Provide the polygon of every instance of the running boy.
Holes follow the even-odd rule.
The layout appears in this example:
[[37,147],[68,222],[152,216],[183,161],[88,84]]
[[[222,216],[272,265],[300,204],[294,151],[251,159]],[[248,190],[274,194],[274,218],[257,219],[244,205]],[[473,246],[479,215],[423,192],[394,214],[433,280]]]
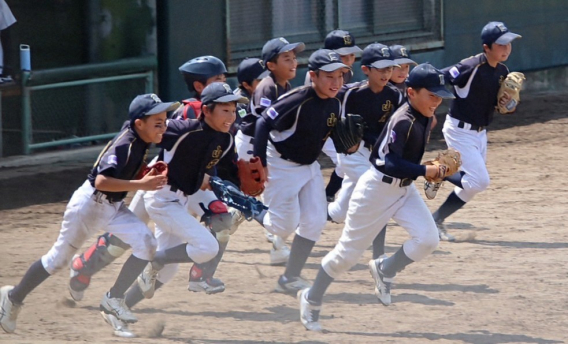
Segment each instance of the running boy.
[[[297,60],[296,55],[305,49],[305,44],[301,42],[294,43],[290,43],[284,38],[280,37],[269,40],[263,47],[261,57],[266,67],[270,72],[269,76],[265,77],[258,85],[252,96],[252,100],[249,107],[250,111],[247,116],[243,118],[238,132],[235,137],[235,141],[237,148],[237,153],[240,159],[248,160],[252,157],[253,145],[253,138],[255,134],[256,121],[265,109],[267,108],[282,95],[291,90],[291,86],[289,81],[296,77]],[[290,252],[286,242],[286,237],[273,236],[267,232],[266,235],[268,240],[272,242],[272,248],[270,254],[270,265],[282,265],[287,263]]]
[[319,49],[310,56],[308,64],[313,85],[298,88],[280,98],[264,112],[257,122],[254,145],[254,155],[259,157],[268,170],[268,181],[263,195],[265,204],[269,207],[268,211],[257,218],[258,222],[275,235],[286,237],[296,231],[286,269],[277,282],[276,290],[285,293],[294,293],[310,284],[299,276],[315,243],[319,238],[326,223],[326,204],[323,179],[317,159],[325,142],[335,125],[341,110],[341,102],[335,97],[343,83],[343,74],[350,68],[341,62],[340,56],[331,50]]
[[298,292],[301,322],[309,330],[318,331],[322,329],[319,319],[323,295],[335,278],[355,264],[384,225],[392,218],[405,228],[411,236],[393,256],[387,259],[381,258],[369,262],[370,270],[376,284],[375,291],[381,302],[385,305],[391,304],[390,288],[394,276],[408,265],[424,258],[438,246],[438,239],[436,227],[428,209],[412,182],[419,176],[436,176],[439,172],[437,167],[420,165],[430,130],[430,122],[435,110],[445,98],[454,97],[445,89],[443,74],[429,64],[422,64],[413,69],[407,81],[408,89],[408,102],[397,110],[390,119],[373,148],[370,159],[372,165],[358,181],[349,204],[349,210],[341,238],[333,250],[324,257],[316,279],[312,287]]
[[[462,163],[461,171],[445,179],[455,186],[454,190],[445,201],[433,215],[439,231],[440,240],[455,241],[454,237],[448,233],[444,225],[445,219],[460,209],[477,194],[487,189],[490,183],[490,178],[486,167],[487,137],[486,127],[492,122],[497,100],[497,96],[500,85],[509,72],[508,68],[503,64],[508,58],[512,50],[511,42],[521,36],[512,32],[501,22],[490,22],[483,27],[481,34],[483,53],[465,59],[455,65],[448,67],[443,70],[447,79],[453,85],[455,97],[445,121],[442,131],[448,147],[458,150],[461,154]],[[425,192],[427,197],[431,199],[435,197],[441,183],[433,183],[425,182]],[[509,99],[505,96],[500,102],[506,103]]]
[[129,109],[130,123],[105,147],[83,185],[76,190],[67,206],[58,239],[48,253],[32,264],[20,282],[15,287],[5,286],[0,289],[0,324],[4,331],[11,333],[15,331],[17,317],[26,296],[49,277],[60,269],[68,267],[72,257],[90,236],[101,230],[107,230],[132,248],[132,254],[125,263],[113,287],[104,296],[100,305],[102,311],[128,323],[137,322],[136,318],[124,303],[124,294],[150,260],[154,258],[156,247],[156,241],[150,229],[126,207],[123,201],[129,191],[144,190],[161,190],[167,181],[166,177],[151,172],[140,180],[133,180],[142,166],[151,143],[160,143],[166,128],[166,112],[176,110],[180,103],[164,103],[154,94],[146,94],[136,97],[132,102]]

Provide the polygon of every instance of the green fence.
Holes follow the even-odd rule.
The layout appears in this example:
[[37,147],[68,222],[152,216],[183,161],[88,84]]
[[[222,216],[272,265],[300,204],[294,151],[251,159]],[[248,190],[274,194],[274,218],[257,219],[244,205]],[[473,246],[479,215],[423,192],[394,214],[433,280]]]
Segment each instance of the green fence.
[[157,64],[155,57],[122,60],[115,62],[29,72],[22,72],[22,150],[24,154],[29,154],[34,150],[52,147],[71,146],[99,140],[108,140],[116,134],[128,116],[128,106],[135,95],[154,92],[154,74]]

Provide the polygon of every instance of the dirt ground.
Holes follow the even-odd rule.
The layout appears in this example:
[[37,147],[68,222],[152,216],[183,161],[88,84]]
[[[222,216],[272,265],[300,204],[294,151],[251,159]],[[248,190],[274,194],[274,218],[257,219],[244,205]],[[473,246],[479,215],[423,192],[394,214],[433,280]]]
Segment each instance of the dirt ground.
[[[465,241],[454,243],[442,242],[434,253],[423,261],[409,266],[397,276],[393,290],[393,304],[386,308],[377,301],[366,263],[372,254],[368,250],[355,267],[333,283],[325,297],[321,318],[326,333],[306,332],[299,321],[298,305],[295,298],[271,292],[283,267],[272,267],[268,264],[270,247],[256,223],[245,223],[233,237],[217,274],[228,286],[223,294],[209,295],[187,292],[187,266],[151,300],[145,300],[133,309],[140,321],[130,327],[139,338],[125,339],[113,337],[111,329],[99,316],[98,305],[103,294],[113,283],[125,256],[97,275],[82,302],[76,304],[70,300],[66,288],[68,277],[66,270],[50,278],[27,298],[18,321],[16,334],[0,333],[0,343],[55,343],[84,341],[94,343],[364,343],[390,342],[403,343],[432,341],[439,343],[561,343],[568,339],[568,296],[566,289],[568,258],[568,183],[563,176],[566,168],[568,135],[568,94],[528,95],[514,116],[497,116],[489,132],[488,166],[492,179],[491,187],[447,220],[450,231]],[[57,237],[66,201],[85,178],[89,165],[67,164],[65,172],[55,171],[52,166],[40,168],[46,173],[37,175],[38,168],[0,169],[0,285],[17,283],[31,263],[47,251]],[[333,248],[343,227],[329,223],[302,273],[309,279],[314,279],[322,257]],[[392,222],[387,231],[387,253],[393,253],[407,237],[406,232]],[[434,150],[445,147],[439,125],[434,132],[426,157],[433,157]],[[433,211],[452,189],[445,184],[436,199],[426,203]],[[331,169],[324,159],[324,174],[328,177]],[[419,179],[416,186],[421,188],[423,179]]]

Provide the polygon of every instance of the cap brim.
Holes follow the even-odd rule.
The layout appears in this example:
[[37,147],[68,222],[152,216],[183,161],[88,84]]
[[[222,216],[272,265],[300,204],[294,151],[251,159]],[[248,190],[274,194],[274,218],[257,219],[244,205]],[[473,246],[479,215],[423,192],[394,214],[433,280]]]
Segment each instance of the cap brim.
[[500,44],[501,45],[505,45],[518,38],[521,38],[522,36],[511,32],[507,32],[499,37],[494,43]]
[[296,53],[297,53],[301,52],[305,50],[305,44],[300,42],[296,43],[287,44],[279,50],[279,54],[286,52],[293,51]]
[[441,86],[428,87],[427,90],[431,92],[444,99],[454,99],[455,97],[452,93],[448,91],[445,87],[440,85]]
[[158,104],[149,111],[144,114],[147,115],[153,115],[158,114],[164,112],[168,112],[176,110],[181,104],[178,102],[170,102],[168,103],[160,103]]
[[264,79],[266,77],[270,74],[270,71],[268,70],[264,70],[259,76],[254,79],[256,79],[261,80],[259,79]]
[[394,66],[401,67],[393,60],[381,60],[373,62],[370,66],[372,66],[371,67],[380,69],[389,67]]
[[334,49],[334,51],[338,53],[340,55],[345,55],[361,53],[362,51],[362,49],[357,46],[354,46],[350,47],[343,47],[338,49]]
[[350,70],[351,68],[346,65],[342,63],[337,62],[335,63],[331,63],[323,66],[318,69],[327,72],[332,72],[339,69],[345,68]]
[[407,58],[400,58],[398,59],[394,59],[394,62],[399,65],[406,64],[412,64],[417,65],[417,61],[416,63],[414,60]]
[[214,102],[219,103],[223,103],[234,102],[232,101],[239,103],[247,103],[249,102],[247,98],[236,94],[229,94],[231,95],[226,95],[218,98],[213,101]]

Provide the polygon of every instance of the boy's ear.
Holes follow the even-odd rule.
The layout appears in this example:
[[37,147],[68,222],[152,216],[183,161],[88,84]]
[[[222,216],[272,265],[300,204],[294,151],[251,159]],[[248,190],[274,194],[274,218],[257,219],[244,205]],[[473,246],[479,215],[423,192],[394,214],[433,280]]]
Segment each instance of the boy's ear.
[[483,51],[486,52],[489,50],[491,50],[491,47],[486,44],[483,44]]
[[276,63],[274,62],[268,61],[266,64],[267,69],[271,71],[276,68]]
[[409,99],[413,99],[416,95],[416,90],[411,87],[407,87],[407,94]]
[[362,64],[361,69],[365,75],[368,75],[370,71],[370,68],[367,66],[363,65]]
[[207,86],[202,83],[198,81],[194,81],[193,84],[193,86],[197,94],[201,94],[203,90],[203,89]]

